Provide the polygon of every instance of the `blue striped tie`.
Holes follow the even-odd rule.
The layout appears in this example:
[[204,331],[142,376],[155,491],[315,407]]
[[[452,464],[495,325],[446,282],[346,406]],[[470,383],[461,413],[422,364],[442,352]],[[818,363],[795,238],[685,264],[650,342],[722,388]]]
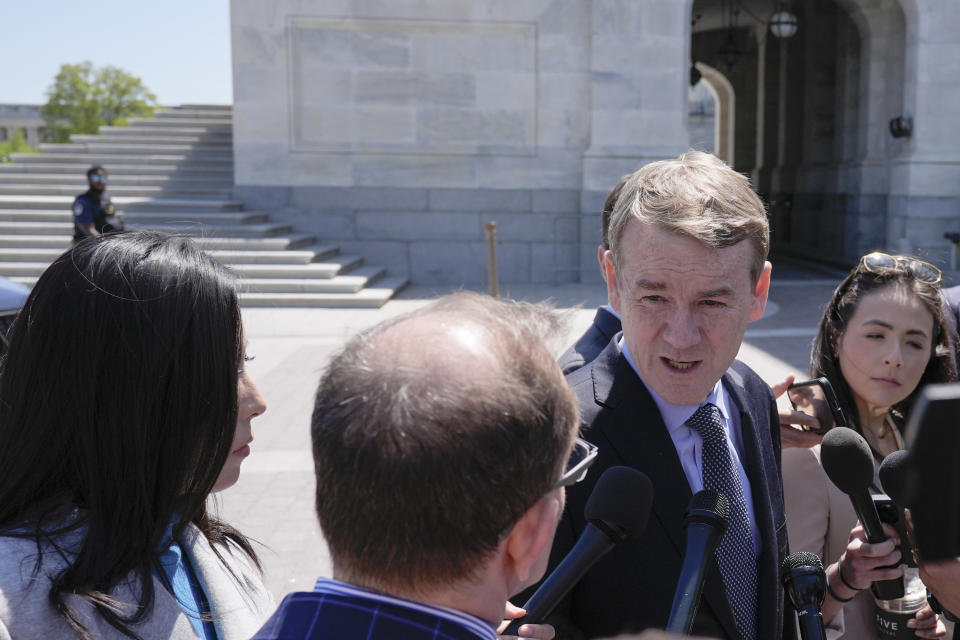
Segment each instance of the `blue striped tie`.
[[731,455],[720,411],[714,404],[706,403],[686,422],[687,426],[699,432],[703,440],[702,462],[704,488],[721,492],[728,498],[731,511],[728,527],[718,547],[717,558],[729,604],[741,638],[745,640],[755,640],[757,636],[757,562],[743,488]]

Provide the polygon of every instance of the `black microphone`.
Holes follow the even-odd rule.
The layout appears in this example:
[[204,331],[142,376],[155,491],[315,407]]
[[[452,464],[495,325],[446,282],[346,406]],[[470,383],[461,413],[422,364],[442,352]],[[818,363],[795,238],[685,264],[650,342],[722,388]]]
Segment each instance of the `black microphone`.
[[825,597],[827,580],[820,558],[812,552],[797,552],[785,558],[781,564],[781,579],[787,595],[796,611],[802,640],[825,640],[826,636],[821,608]]
[[[844,427],[834,427],[824,436],[821,446],[821,460],[824,471],[835,486],[848,495],[858,518],[866,534],[868,542],[872,544],[884,542],[887,538],[869,491],[874,478],[875,467],[872,451],[864,438],[851,429]],[[872,588],[875,596],[881,600],[892,600],[903,596],[903,582],[901,578],[874,582]]]
[[[914,503],[916,491],[914,472],[908,461],[908,452],[904,450],[898,450],[887,456],[881,464],[879,471],[881,485],[885,492],[899,508],[908,508]],[[943,607],[932,592],[928,590],[928,601],[934,611],[946,619],[954,623],[958,622],[958,616]],[[955,634],[960,631],[960,627],[956,627]]]
[[618,545],[630,538],[639,536],[645,528],[652,504],[653,489],[650,480],[644,473],[626,466],[615,466],[609,468],[602,474],[589,497],[584,510],[584,515],[588,523],[575,545],[556,568],[523,606],[526,611],[525,616],[511,622],[501,635],[517,635],[520,625],[541,623],[591,567],[602,557]]
[[909,508],[914,500],[915,487],[911,481],[911,470],[908,466],[908,452],[904,450],[898,450],[887,456],[881,464],[879,471],[879,478],[884,491],[896,505],[902,508]]
[[667,632],[685,635],[690,634],[700,603],[702,590],[706,576],[707,566],[728,526],[730,511],[728,499],[722,493],[712,490],[701,490],[691,498],[683,524],[686,534],[684,556],[666,629]]

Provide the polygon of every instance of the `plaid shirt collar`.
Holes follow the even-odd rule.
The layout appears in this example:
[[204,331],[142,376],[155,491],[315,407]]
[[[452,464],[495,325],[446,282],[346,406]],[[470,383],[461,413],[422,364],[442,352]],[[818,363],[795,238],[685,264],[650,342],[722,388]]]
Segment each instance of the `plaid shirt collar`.
[[498,640],[497,632],[488,623],[472,615],[452,609],[440,607],[392,596],[339,581],[325,578],[318,578],[313,592],[337,595],[341,595],[366,599],[406,608],[428,614],[443,619],[460,626],[468,630],[482,640]]

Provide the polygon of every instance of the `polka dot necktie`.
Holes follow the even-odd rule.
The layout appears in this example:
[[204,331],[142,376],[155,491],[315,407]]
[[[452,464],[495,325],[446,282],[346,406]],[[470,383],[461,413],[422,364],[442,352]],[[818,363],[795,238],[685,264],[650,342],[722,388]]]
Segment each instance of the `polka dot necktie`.
[[757,562],[742,484],[730,452],[720,411],[715,405],[706,402],[686,421],[687,426],[699,432],[703,439],[702,462],[703,483],[705,488],[721,492],[728,498],[731,513],[728,527],[718,547],[717,557],[727,596],[740,636],[744,640],[754,640],[757,636]]

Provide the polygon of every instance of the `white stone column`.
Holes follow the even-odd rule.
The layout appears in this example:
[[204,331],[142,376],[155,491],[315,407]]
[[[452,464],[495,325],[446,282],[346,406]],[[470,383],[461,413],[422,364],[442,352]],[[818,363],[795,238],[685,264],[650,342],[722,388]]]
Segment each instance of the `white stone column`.
[[[935,247],[927,255],[933,259],[946,257],[947,244],[943,237],[944,231],[957,231],[960,215],[960,89],[955,70],[955,61],[960,59],[960,4],[952,0],[901,0],[907,20],[906,65],[904,81],[904,107],[902,115],[913,119],[913,133],[906,139],[902,152],[893,160],[889,206],[892,225],[903,234],[894,248],[915,251]],[[897,242],[897,238],[888,238],[888,242]]]
[[688,149],[687,95],[690,59],[690,20],[692,0],[593,0],[591,10],[591,94],[589,147],[584,151],[581,208],[584,213],[597,212],[596,224],[586,219],[582,231],[581,263],[584,268],[596,262],[596,247],[600,237],[599,213],[606,195],[622,175],[632,172],[652,161],[676,156]]
[[630,172],[651,161],[675,156],[686,150],[690,142],[686,112],[690,57],[690,0],[594,0],[592,8],[590,143],[584,154],[583,188],[585,192],[607,192],[622,174]]

